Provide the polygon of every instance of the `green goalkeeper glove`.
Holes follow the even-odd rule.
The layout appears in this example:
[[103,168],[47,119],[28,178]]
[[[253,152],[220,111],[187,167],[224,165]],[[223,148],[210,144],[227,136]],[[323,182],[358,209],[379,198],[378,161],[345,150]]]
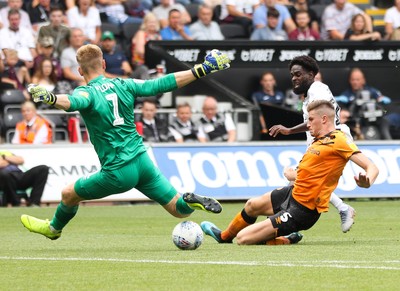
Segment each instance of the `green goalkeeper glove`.
[[227,69],[230,67],[230,61],[229,57],[225,54],[216,49],[214,49],[206,55],[205,58],[204,62],[201,64],[197,64],[191,69],[193,74],[197,79],[205,76],[208,74]]
[[56,95],[50,92],[44,87],[39,85],[31,84],[29,85],[28,86],[28,91],[32,96],[33,100],[35,103],[42,102],[50,105],[54,105],[56,103],[57,99]]

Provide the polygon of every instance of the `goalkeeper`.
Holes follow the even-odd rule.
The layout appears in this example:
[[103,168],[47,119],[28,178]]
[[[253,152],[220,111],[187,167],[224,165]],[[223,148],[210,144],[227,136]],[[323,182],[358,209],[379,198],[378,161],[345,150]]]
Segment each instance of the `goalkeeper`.
[[78,49],[76,58],[79,64],[79,72],[84,78],[87,84],[76,88],[72,95],[55,95],[49,92],[42,86],[30,85],[28,89],[33,98],[34,102],[44,102],[66,111],[79,111],[85,123],[101,165],[100,171],[79,179],[62,190],[62,198],[51,221],[39,219],[25,214],[21,216],[21,222],[29,231],[41,234],[50,239],[54,240],[59,238],[63,229],[78,211],[79,203],[84,200],[99,199],[110,195],[124,192],[135,188],[164,207],[172,215],[179,218],[188,217],[196,208],[213,213],[220,213],[223,209],[217,200],[192,193],[179,194],[153,163],[149,157],[134,123],[134,114],[133,109],[136,96],[153,96],[159,93],[171,91],[184,86],[211,73],[229,68],[230,61],[228,57],[217,50],[213,50],[205,57],[205,61],[201,64],[196,65],[191,70],[181,71],[156,79],[151,80],[119,79],[109,79],[104,77],[104,72],[106,65],[99,47],[89,44]]

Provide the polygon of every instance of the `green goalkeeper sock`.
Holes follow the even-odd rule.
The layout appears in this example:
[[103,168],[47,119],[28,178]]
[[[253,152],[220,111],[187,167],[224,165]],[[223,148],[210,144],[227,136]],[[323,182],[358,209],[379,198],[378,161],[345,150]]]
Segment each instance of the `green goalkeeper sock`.
[[176,205],[176,209],[178,213],[183,214],[189,214],[195,211],[183,200],[182,196],[177,200]]
[[60,202],[55,213],[53,218],[50,224],[55,230],[61,231],[70,220],[74,217],[78,210],[78,205],[70,207]]

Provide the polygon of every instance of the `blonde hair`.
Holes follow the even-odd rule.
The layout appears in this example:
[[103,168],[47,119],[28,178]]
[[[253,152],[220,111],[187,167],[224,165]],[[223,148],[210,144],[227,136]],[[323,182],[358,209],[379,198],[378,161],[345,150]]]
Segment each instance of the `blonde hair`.
[[159,21],[155,14],[151,12],[149,12],[144,16],[143,21],[140,27],[140,31],[141,30],[145,31],[146,30],[146,26],[148,22],[154,20],[156,24],[156,31],[158,31],[160,30],[160,26]]
[[81,69],[84,74],[88,74],[90,70],[91,71],[94,71],[101,70],[102,66],[103,54],[101,50],[98,46],[92,44],[88,44],[83,46],[78,49],[76,56],[77,61]]
[[335,108],[333,104],[329,101],[325,100],[316,100],[312,102],[307,106],[307,111],[309,112],[313,110],[316,110],[318,114],[318,115],[322,116],[323,115],[327,115],[328,118],[333,121],[335,117]]

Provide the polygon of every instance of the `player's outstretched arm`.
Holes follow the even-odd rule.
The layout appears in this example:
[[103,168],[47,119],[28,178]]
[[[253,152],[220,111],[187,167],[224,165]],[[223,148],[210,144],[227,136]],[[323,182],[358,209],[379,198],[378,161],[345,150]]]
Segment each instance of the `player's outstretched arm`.
[[288,128],[282,125],[276,125],[272,126],[269,130],[269,135],[275,137],[279,134],[286,135],[287,135],[304,132],[307,131],[307,123],[302,123],[300,124],[295,126],[291,128]]
[[216,49],[214,49],[206,55],[203,64],[197,64],[190,70],[174,73],[178,88],[182,87],[192,82],[197,79],[204,77],[209,74],[230,68],[230,61],[229,57],[225,54]]
[[54,95],[56,94],[50,92],[44,87],[40,85],[32,84],[31,83],[28,87],[28,91],[32,96],[33,100],[35,103],[42,102],[50,105],[54,105],[57,108],[61,109],[66,110],[70,108],[70,102],[67,94],[62,94]]
[[379,173],[379,171],[376,165],[369,160],[363,153],[356,153],[349,159],[365,170],[365,174],[361,173],[357,176],[354,177],[355,180],[358,186],[364,188],[369,188],[375,181]]

